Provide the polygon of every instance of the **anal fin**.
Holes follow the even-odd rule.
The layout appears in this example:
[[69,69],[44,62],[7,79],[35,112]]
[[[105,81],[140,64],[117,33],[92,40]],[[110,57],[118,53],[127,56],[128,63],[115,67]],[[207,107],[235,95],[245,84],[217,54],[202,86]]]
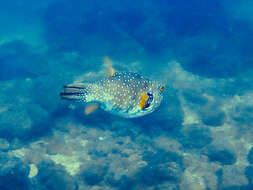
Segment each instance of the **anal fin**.
[[92,103],[94,104],[90,104],[86,105],[85,110],[85,115],[89,115],[98,109],[99,105],[98,103]]

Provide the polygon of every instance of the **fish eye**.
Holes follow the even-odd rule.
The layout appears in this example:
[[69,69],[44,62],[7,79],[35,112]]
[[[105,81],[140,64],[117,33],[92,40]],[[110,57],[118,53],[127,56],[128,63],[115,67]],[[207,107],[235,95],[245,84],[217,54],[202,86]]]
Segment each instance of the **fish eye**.
[[164,86],[163,85],[160,89],[159,88],[160,92],[164,92],[165,90]]

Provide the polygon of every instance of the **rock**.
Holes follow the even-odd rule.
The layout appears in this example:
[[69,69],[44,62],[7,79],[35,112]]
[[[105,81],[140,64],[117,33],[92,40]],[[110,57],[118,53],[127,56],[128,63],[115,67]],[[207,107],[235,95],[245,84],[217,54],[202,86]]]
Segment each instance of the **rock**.
[[236,162],[237,158],[235,154],[234,153],[229,151],[230,150],[218,150],[214,148],[210,148],[207,154],[208,157],[210,162],[218,162],[223,165],[232,165]]
[[199,149],[204,147],[211,143],[212,141],[211,135],[209,129],[205,128],[198,127],[194,125],[192,126],[187,126],[187,129],[183,131],[182,130],[183,136],[178,139],[181,144],[182,144],[184,148],[191,149]]
[[60,190],[58,189],[65,190],[74,190],[78,189],[78,185],[75,183],[74,179],[65,172],[61,167],[57,166],[50,162],[46,162],[44,161],[37,166],[39,171],[37,175],[34,179],[36,180],[36,182],[34,186],[34,189],[43,189]]
[[247,158],[250,164],[253,164],[253,147],[252,147],[249,152]]
[[249,184],[253,185],[253,166],[247,166],[245,169],[245,174],[248,180],[249,180]]
[[83,169],[83,172],[81,174],[82,179],[87,183],[85,184],[92,185],[97,185],[104,180],[104,176],[105,176],[108,169],[106,166],[100,165],[90,165],[87,169]]
[[14,157],[11,157],[6,154],[2,153],[0,153],[0,189],[6,190],[17,189],[17,187],[21,190],[25,190],[29,189],[30,185],[29,179],[28,178],[29,168],[23,164],[20,160]]
[[0,150],[8,150],[9,146],[10,146],[8,141],[2,138],[0,138]]
[[222,111],[215,109],[209,109],[202,112],[201,117],[202,121],[205,125],[217,127],[218,126],[222,126],[224,124],[225,120],[226,116],[225,118],[225,113]]

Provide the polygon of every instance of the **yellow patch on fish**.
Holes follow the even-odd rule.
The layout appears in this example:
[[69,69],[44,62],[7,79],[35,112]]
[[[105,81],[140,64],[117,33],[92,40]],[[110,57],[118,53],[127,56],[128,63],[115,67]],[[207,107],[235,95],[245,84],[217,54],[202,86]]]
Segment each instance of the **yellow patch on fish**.
[[139,105],[139,107],[143,109],[145,106],[149,98],[149,97],[146,93],[142,93]]

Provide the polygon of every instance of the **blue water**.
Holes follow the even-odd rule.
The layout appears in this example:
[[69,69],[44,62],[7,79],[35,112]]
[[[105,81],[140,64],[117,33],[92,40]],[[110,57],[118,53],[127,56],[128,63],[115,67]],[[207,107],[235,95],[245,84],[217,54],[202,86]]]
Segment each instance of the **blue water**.
[[[27,0],[19,1],[10,0],[1,3],[0,12],[0,190],[121,190],[253,190],[253,184],[253,42],[253,4],[251,0],[238,1],[198,0],[155,0],[119,1],[113,0],[101,1],[73,0],[35,1]],[[115,69],[119,71],[133,71],[166,84],[163,102],[156,111],[146,116],[133,119],[126,119],[114,116],[100,109],[89,115],[84,114],[84,104],[67,102],[60,99],[59,94],[63,85],[82,80],[93,81],[105,76],[103,59],[107,55],[114,63]]]

